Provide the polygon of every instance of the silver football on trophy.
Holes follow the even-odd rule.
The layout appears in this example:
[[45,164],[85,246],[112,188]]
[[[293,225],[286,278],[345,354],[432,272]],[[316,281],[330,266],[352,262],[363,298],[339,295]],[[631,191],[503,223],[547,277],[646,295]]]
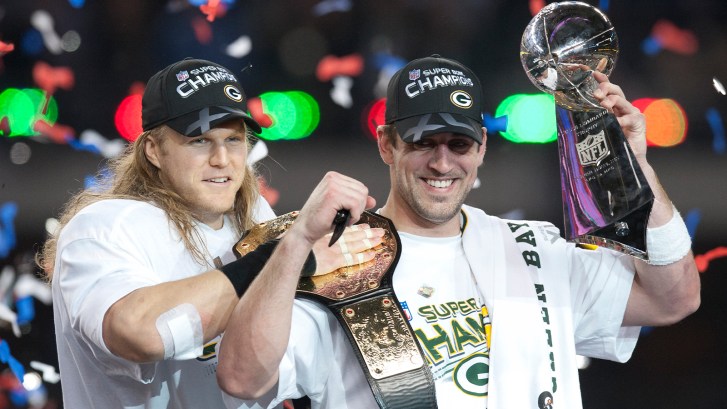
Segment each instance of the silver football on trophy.
[[522,37],[520,55],[524,69],[531,81],[542,91],[553,94],[559,105],[581,110],[602,109],[591,95],[597,85],[590,72],[596,70],[609,75],[614,67],[618,53],[618,41],[616,33],[608,17],[595,7],[581,2],[568,1],[549,4],[538,13],[527,26]]

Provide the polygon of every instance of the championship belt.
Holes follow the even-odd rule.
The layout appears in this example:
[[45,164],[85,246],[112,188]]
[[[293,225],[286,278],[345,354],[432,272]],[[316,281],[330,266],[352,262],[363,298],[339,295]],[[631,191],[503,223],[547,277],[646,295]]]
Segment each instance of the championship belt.
[[[420,409],[437,408],[433,378],[413,331],[401,308],[392,286],[393,274],[400,255],[401,242],[392,222],[387,218],[367,211],[363,213],[357,224],[363,223],[386,230],[381,244],[374,249],[377,253],[373,260],[353,266],[345,267],[324,275],[301,277],[297,289],[297,297],[311,299],[327,307],[341,324],[363,369],[370,387],[380,408],[399,409],[415,408]],[[245,234],[232,250],[241,257],[265,242],[276,238],[290,227],[299,213],[292,212],[255,226]]]

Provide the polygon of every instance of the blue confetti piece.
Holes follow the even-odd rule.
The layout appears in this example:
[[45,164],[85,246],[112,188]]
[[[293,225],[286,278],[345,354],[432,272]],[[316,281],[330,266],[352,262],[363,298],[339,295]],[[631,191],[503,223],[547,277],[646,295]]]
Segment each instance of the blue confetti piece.
[[641,44],[642,50],[645,54],[650,55],[654,55],[660,52],[662,48],[662,46],[655,37],[651,36],[645,39]]
[[95,146],[95,145],[83,143],[76,139],[72,138],[67,138],[68,145],[70,145],[74,150],[81,151],[86,151],[97,154],[101,153],[98,147]]
[[0,362],[5,363],[7,363],[10,356],[10,353],[9,346],[5,340],[0,340]]
[[17,324],[22,325],[29,323],[34,319],[35,313],[34,305],[34,301],[32,296],[28,295],[23,297],[18,298],[15,303],[16,309],[17,319]]
[[85,4],[85,0],[69,0],[70,5],[74,8],[78,9],[82,8]]
[[406,60],[400,57],[385,53],[375,53],[372,59],[372,62],[375,67],[379,69],[390,69],[394,72],[405,66],[407,62]]
[[7,342],[3,339],[4,340],[0,340],[0,362],[8,364],[11,370],[20,381],[22,382],[24,378],[25,372],[23,365],[12,356]]
[[716,153],[720,154],[724,154],[727,149],[727,142],[725,138],[725,132],[723,122],[720,115],[719,111],[715,108],[709,108],[706,113],[706,118],[712,130],[713,134],[713,148]]
[[505,132],[507,129],[508,120],[506,115],[498,117],[494,117],[488,113],[483,114],[483,119],[482,123],[485,128],[487,128],[488,133],[500,132]]
[[22,36],[20,43],[20,48],[25,54],[30,55],[38,55],[43,51],[44,47],[42,35],[38,30],[34,29],[28,29]]
[[29,400],[28,395],[26,390],[21,386],[20,388],[16,389],[10,391],[9,396],[11,401],[15,407],[19,407],[24,408],[29,404]]
[[609,7],[609,0],[600,0],[599,3],[599,9],[604,12],[607,12]]
[[4,258],[8,256],[16,244],[16,240],[14,224],[14,219],[17,213],[17,204],[13,202],[5,202],[0,208],[0,258]]
[[15,375],[21,382],[24,380],[25,372],[23,365],[16,359],[10,355],[9,359],[8,364],[11,370]]
[[318,16],[322,16],[330,13],[337,12],[346,12],[351,10],[352,4],[350,0],[325,0],[320,2],[313,7],[313,11],[314,15]]
[[687,227],[690,236],[694,241],[696,234],[696,230],[701,218],[701,212],[699,208],[690,210],[684,218],[685,223]]

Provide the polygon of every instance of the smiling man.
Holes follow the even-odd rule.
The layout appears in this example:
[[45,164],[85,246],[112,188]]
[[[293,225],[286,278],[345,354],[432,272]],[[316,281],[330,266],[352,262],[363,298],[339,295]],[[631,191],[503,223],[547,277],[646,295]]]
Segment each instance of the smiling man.
[[[61,217],[61,228],[48,239],[38,261],[51,278],[55,324],[64,406],[68,408],[123,408],[172,409],[223,408],[222,397],[215,378],[218,341],[231,312],[252,277],[262,269],[268,254],[236,260],[232,249],[245,230],[275,216],[271,208],[257,191],[257,176],[247,160],[251,136],[262,129],[247,113],[244,93],[233,72],[209,60],[185,59],[162,69],[149,80],[142,101],[143,132],[123,156],[110,163],[111,177],[100,184],[101,190],[85,190],[71,199]],[[348,259],[367,261],[374,257],[361,240],[345,258],[338,247],[329,248],[322,239],[316,255],[317,272],[324,273],[348,264]],[[365,229],[370,234],[369,247],[379,244],[376,230]],[[348,231],[341,239],[355,242]],[[328,177],[337,182],[343,176],[332,174]],[[301,265],[293,272],[300,275]]]
[[[338,312],[305,300],[293,300],[298,276],[264,270],[236,306],[221,344],[218,378],[226,394],[249,400],[227,399],[228,408],[274,407],[287,398],[309,395],[315,409],[426,408],[581,408],[576,354],[624,362],[632,355],[641,325],[666,325],[680,320],[698,308],[700,284],[686,228],[646,160],[645,118],[603,74],[593,73],[600,86],[595,95],[603,107],[615,113],[656,197],[646,233],[653,256],[649,264],[607,249],[585,250],[560,238],[558,229],[548,222],[504,220],[464,204],[485,157],[486,130],[481,126],[481,85],[473,72],[458,62],[436,55],[412,61],[391,77],[387,93],[386,124],[378,127],[378,151],[390,171],[390,194],[378,213],[393,221],[401,240],[401,249],[392,280],[393,290],[420,348],[422,358],[380,353],[388,345],[404,344],[405,324],[396,327],[385,301],[369,304],[361,296]],[[383,305],[381,315],[367,316],[369,305]],[[326,217],[341,203],[333,196]],[[397,364],[397,371],[387,371],[387,359]],[[300,236],[303,231],[294,225],[289,234]],[[333,315],[346,314],[345,326]],[[318,220],[320,235],[328,219]],[[269,341],[289,338],[288,345]],[[301,264],[305,252],[295,256]],[[417,370],[418,361],[426,370]]]

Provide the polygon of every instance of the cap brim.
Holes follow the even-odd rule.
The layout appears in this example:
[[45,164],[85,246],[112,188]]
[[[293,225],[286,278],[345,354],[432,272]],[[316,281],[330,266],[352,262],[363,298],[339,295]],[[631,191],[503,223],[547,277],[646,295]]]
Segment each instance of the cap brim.
[[228,107],[209,107],[208,112],[204,112],[206,108],[202,110],[191,112],[168,121],[165,124],[181,134],[190,137],[196,137],[222,123],[237,118],[242,119],[246,124],[255,134],[260,134],[262,129],[260,125],[249,115],[246,112]]
[[415,116],[395,121],[394,124],[402,140],[409,143],[417,142],[423,138],[434,134],[450,132],[467,136],[482,144],[482,124],[473,119],[460,114],[448,113],[434,113]]

